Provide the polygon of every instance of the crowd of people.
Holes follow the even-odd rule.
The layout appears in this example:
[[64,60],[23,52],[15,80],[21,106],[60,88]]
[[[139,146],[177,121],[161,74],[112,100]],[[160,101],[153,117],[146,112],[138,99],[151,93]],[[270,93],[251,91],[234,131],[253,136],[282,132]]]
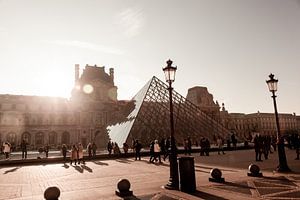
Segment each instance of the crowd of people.
[[[81,143],[73,144],[69,149],[65,143],[61,147],[61,153],[65,162],[69,152],[70,162],[72,164],[84,164],[84,152],[86,151],[89,158],[94,158],[96,155],[97,147],[95,143],[89,142],[85,150]],[[262,156],[266,159],[268,159],[270,154],[276,151],[277,142],[277,138],[274,136],[256,134],[255,137],[247,140],[247,146],[249,141],[254,143],[255,157],[255,161],[262,161]],[[161,140],[155,139],[145,148],[149,150],[150,157],[148,162],[152,163],[156,162],[161,163],[167,159],[171,150],[171,143],[170,138],[162,138]],[[121,148],[119,147],[118,143],[109,140],[107,144],[107,151],[109,155],[114,155],[119,156],[122,154],[127,155],[130,148],[131,148],[135,155],[135,160],[141,160],[141,152],[143,145],[137,139],[133,139],[131,146],[130,146],[125,142]],[[211,143],[208,138],[202,137],[197,141],[188,137],[183,140],[182,144],[185,155],[191,155],[192,151],[192,146],[195,145],[198,149],[200,146],[200,156],[209,156],[211,149]],[[226,139],[221,136],[215,136],[213,141],[218,150],[218,154],[225,154],[224,149],[224,143],[227,145],[226,149],[236,150],[237,146],[237,140],[235,134],[232,134]],[[293,134],[285,137],[289,148],[296,150],[296,159],[300,160],[300,136],[297,134]],[[2,146],[1,150],[5,156],[5,159],[9,159],[12,151],[12,145],[8,142],[4,142]],[[19,147],[22,152],[22,159],[27,159],[27,155],[28,143],[24,140],[22,140]],[[45,153],[45,157],[48,158],[50,148],[48,144],[38,149],[39,153]]]

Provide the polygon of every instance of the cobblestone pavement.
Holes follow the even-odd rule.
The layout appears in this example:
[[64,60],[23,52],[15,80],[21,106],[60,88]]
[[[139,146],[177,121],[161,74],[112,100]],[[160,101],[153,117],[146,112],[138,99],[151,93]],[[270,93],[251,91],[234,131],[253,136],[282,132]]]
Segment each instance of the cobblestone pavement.
[[[197,192],[192,195],[187,194],[177,191],[167,191],[161,187],[167,183],[169,176],[169,166],[167,161],[162,164],[149,164],[147,156],[140,161],[135,161],[131,158],[126,158],[111,160],[98,160],[86,162],[86,165],[73,165],[60,163],[56,164],[4,167],[0,168],[0,200],[4,199],[23,200],[39,200],[43,199],[43,193],[48,186],[57,186],[61,191],[61,200],[98,199],[121,199],[115,195],[116,186],[119,179],[125,178],[131,181],[131,189],[136,197],[143,200],[150,199],[215,199],[217,200],[239,198],[237,199],[300,199],[299,185],[300,181],[300,160],[294,160],[294,151],[287,150],[288,163],[293,172],[286,174],[280,174],[273,172],[277,162],[277,154],[271,154],[270,159],[262,162],[253,162],[254,150],[245,150],[243,151],[234,151],[228,152],[224,155],[219,155],[215,152],[205,157],[194,154],[195,160],[195,167],[197,187]],[[214,183],[208,181],[210,170],[214,167],[221,169],[226,182],[224,184]],[[259,165],[263,173],[264,178],[255,178],[247,176],[247,168],[251,162]]]

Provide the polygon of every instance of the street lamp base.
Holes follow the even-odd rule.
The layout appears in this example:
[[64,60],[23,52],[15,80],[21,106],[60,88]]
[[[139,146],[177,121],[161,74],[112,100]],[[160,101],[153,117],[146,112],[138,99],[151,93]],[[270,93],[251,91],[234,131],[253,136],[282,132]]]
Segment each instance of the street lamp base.
[[281,166],[279,165],[276,169],[277,172],[284,172],[282,173],[287,172],[291,172],[291,169],[287,166]]

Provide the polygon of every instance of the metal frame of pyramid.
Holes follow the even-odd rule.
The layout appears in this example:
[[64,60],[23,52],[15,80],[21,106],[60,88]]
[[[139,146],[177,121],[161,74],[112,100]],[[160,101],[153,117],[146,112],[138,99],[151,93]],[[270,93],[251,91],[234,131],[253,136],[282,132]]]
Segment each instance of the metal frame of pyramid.
[[[111,140],[121,145],[125,142],[130,143],[135,139],[139,139],[140,142],[145,145],[156,139],[166,138],[170,136],[169,113],[169,93],[167,84],[166,84],[154,76],[133,98],[134,106],[126,118],[116,124],[107,127],[108,133]],[[199,141],[202,136],[213,140],[217,135],[226,136],[230,134],[229,130],[203,112],[195,105],[173,90],[173,109],[175,129],[175,136],[177,143],[181,144],[185,138],[190,137],[194,141]]]

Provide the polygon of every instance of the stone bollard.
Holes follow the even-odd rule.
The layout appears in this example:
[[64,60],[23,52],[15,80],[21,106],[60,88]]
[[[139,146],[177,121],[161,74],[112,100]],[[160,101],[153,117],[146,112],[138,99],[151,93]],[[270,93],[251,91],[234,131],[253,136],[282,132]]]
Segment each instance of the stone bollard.
[[47,200],[58,200],[59,196],[60,196],[60,192],[59,188],[58,188],[54,186],[53,187],[49,187],[45,190],[44,194],[44,198]]
[[121,179],[121,181],[120,179],[117,185],[117,189],[119,189],[115,191],[116,195],[120,196],[121,197],[126,197],[131,196],[134,194],[132,193],[134,192],[130,191],[130,187],[131,185],[129,181],[130,180],[125,179]]
[[263,175],[260,171],[260,170],[259,166],[258,166],[254,164],[250,164],[248,168],[249,170],[250,171],[246,174],[249,176],[256,177],[262,177]]
[[214,182],[223,183],[226,181],[224,180],[226,179],[222,178],[222,174],[221,170],[217,168],[212,168],[210,172],[211,178],[209,178],[209,181]]

